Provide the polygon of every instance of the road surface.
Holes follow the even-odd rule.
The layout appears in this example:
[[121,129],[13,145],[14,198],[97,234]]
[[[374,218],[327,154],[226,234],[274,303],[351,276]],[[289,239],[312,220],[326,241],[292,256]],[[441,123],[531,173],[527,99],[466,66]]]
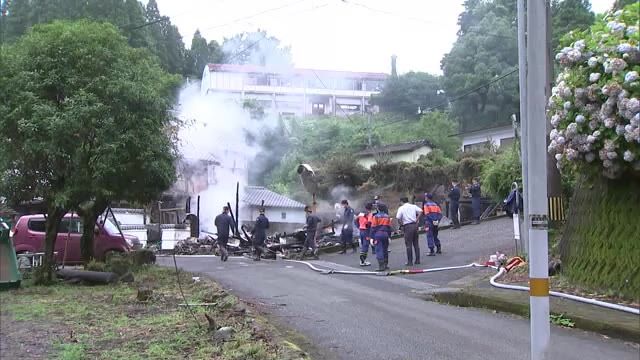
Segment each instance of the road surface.
[[[306,336],[321,353],[317,358],[354,360],[369,359],[399,360],[456,359],[529,359],[529,322],[523,318],[481,310],[455,307],[424,301],[415,296],[416,291],[442,286],[473,271],[492,271],[488,269],[467,270],[397,277],[338,275],[325,275],[312,271],[302,264],[282,260],[254,262],[245,258],[231,258],[226,264],[213,257],[178,257],[178,266],[188,271],[207,274],[239,297],[266,305],[270,313],[282,323]],[[443,232],[443,256],[423,258],[425,267],[462,265],[494,252],[495,248],[506,249],[510,247],[511,238],[500,234],[510,223],[505,219]],[[638,359],[638,347],[583,331],[553,327],[549,359],[583,360],[618,359]],[[323,267],[358,270],[357,255],[336,255],[324,255],[321,260],[312,262]],[[393,269],[404,264],[404,246],[400,240],[392,244],[391,263]],[[172,265],[172,258],[158,258],[161,264]],[[351,267],[339,263],[351,263]]]

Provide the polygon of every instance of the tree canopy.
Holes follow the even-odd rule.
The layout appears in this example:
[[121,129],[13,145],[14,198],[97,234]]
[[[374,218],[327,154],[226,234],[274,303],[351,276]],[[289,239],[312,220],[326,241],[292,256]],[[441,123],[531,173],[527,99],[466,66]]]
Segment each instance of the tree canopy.
[[447,100],[441,90],[441,81],[440,77],[426,73],[420,72],[410,72],[396,77],[390,76],[385,82],[383,89],[379,95],[373,97],[373,103],[379,105],[383,111],[402,114],[409,116],[417,117],[419,108],[423,110],[435,106],[441,105]]
[[99,198],[108,200],[121,198],[147,201],[170,186],[175,176],[175,149],[166,131],[171,124],[169,113],[178,79],[165,73],[146,50],[131,48],[115,26],[105,23],[55,21],[51,24],[35,26],[13,44],[3,47],[0,75],[0,125],[6,132],[0,151],[3,155],[0,165],[0,192],[14,203],[39,197],[44,198],[48,208],[46,251],[50,262],[58,223],[68,210],[77,208],[81,203]]
[[236,64],[247,64],[264,66],[276,71],[285,71],[290,70],[293,66],[291,51],[291,47],[282,45],[281,41],[273,36],[269,36],[265,30],[259,30],[254,32],[247,32],[238,34],[229,38],[225,38],[222,43],[222,48],[225,55],[223,59],[225,63]]
[[558,49],[560,38],[572,30],[586,30],[595,20],[595,16],[591,9],[591,4],[589,0],[553,0],[551,5],[553,37],[552,38],[552,49]]

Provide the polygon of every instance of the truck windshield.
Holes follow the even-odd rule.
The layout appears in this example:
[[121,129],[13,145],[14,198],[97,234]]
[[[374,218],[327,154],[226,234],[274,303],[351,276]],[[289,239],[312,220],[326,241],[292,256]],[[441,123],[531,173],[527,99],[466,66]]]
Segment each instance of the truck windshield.
[[109,219],[108,218],[104,224],[104,228],[110,236],[111,235],[118,235],[120,234],[116,225]]

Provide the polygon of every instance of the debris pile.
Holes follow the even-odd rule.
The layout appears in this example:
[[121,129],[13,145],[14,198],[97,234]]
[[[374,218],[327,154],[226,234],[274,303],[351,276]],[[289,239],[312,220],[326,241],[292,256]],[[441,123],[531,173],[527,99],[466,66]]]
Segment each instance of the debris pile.
[[175,246],[174,249],[175,254],[180,255],[208,255],[212,254],[215,245],[215,241],[212,237],[208,237],[201,239],[191,237],[186,239],[178,241]]

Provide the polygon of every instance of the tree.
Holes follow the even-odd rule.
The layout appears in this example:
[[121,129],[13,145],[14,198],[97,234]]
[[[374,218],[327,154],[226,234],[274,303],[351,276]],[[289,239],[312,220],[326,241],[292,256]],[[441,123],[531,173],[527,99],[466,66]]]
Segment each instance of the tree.
[[190,48],[187,53],[187,58],[186,65],[188,68],[187,73],[201,79],[205,66],[209,63],[222,63],[223,55],[220,45],[214,40],[208,43],[206,39],[201,34],[199,30],[196,30],[193,37]]
[[161,15],[155,0],[150,0],[145,8],[138,0],[17,0],[10,3],[7,19],[7,38],[12,41],[24,34],[30,27],[36,24],[47,23],[57,19],[77,20],[85,18],[97,21],[107,21],[119,27],[133,47],[143,47],[148,49],[159,58],[164,69],[172,73],[182,73],[185,69],[185,50],[181,35],[176,27],[172,25],[168,17]]
[[15,203],[41,196],[47,204],[47,215],[44,266],[49,280],[58,225],[66,212],[90,201],[109,200],[120,197],[145,199],[170,185],[174,175],[174,152],[165,130],[171,119],[168,114],[177,80],[163,71],[145,50],[129,48],[126,40],[113,25],[102,23],[57,21],[51,24],[36,26],[16,42],[3,50],[3,66],[0,70],[0,89],[4,95],[0,100],[0,126],[8,132],[0,146],[3,156],[0,165],[0,191]]
[[387,79],[381,93],[372,98],[373,103],[379,105],[383,111],[399,113],[408,116],[416,117],[418,113],[419,108],[423,110],[435,106],[442,105],[446,100],[445,96],[440,92],[441,88],[441,79],[437,76],[426,73],[418,72],[410,72],[397,77],[391,77]]
[[386,144],[397,143],[422,139],[427,139],[434,148],[442,150],[446,157],[453,158],[459,150],[461,145],[460,139],[456,136],[458,132],[458,125],[455,121],[451,120],[447,113],[434,111],[424,114],[419,121],[405,121],[392,126],[380,127],[376,130],[379,134],[381,141]]
[[[516,15],[515,2],[506,0],[474,1],[465,1],[465,11],[460,15],[458,37],[451,50],[442,60],[443,84],[449,98],[463,96],[454,102],[451,109],[453,116],[459,120],[461,131],[469,131],[511,123],[510,116],[519,111],[518,83],[515,79],[517,73],[512,74],[513,78],[496,81],[497,78],[515,70],[517,66]],[[476,90],[468,93],[472,89]]]
[[264,66],[275,71],[285,71],[291,69],[293,65],[290,47],[282,45],[280,40],[275,37],[267,35],[266,31],[262,30],[258,31],[238,34],[230,38],[224,38],[222,45],[222,49],[224,53],[224,63],[237,64],[247,64]]
[[552,21],[552,49],[558,49],[560,38],[572,30],[584,30],[591,26],[595,20],[595,16],[591,9],[591,5],[589,0],[553,0],[551,5]]
[[601,288],[606,288],[632,299],[640,297],[640,274],[634,266],[640,246],[640,242],[629,239],[637,239],[640,232],[640,224],[636,219],[640,218],[640,125],[640,58],[638,28],[640,17],[640,3],[635,3],[599,19],[589,30],[570,33],[560,41],[564,48],[555,56],[562,69],[548,103],[551,126],[549,152],[553,154],[562,172],[576,171],[577,179],[560,245],[564,273],[576,283]]

